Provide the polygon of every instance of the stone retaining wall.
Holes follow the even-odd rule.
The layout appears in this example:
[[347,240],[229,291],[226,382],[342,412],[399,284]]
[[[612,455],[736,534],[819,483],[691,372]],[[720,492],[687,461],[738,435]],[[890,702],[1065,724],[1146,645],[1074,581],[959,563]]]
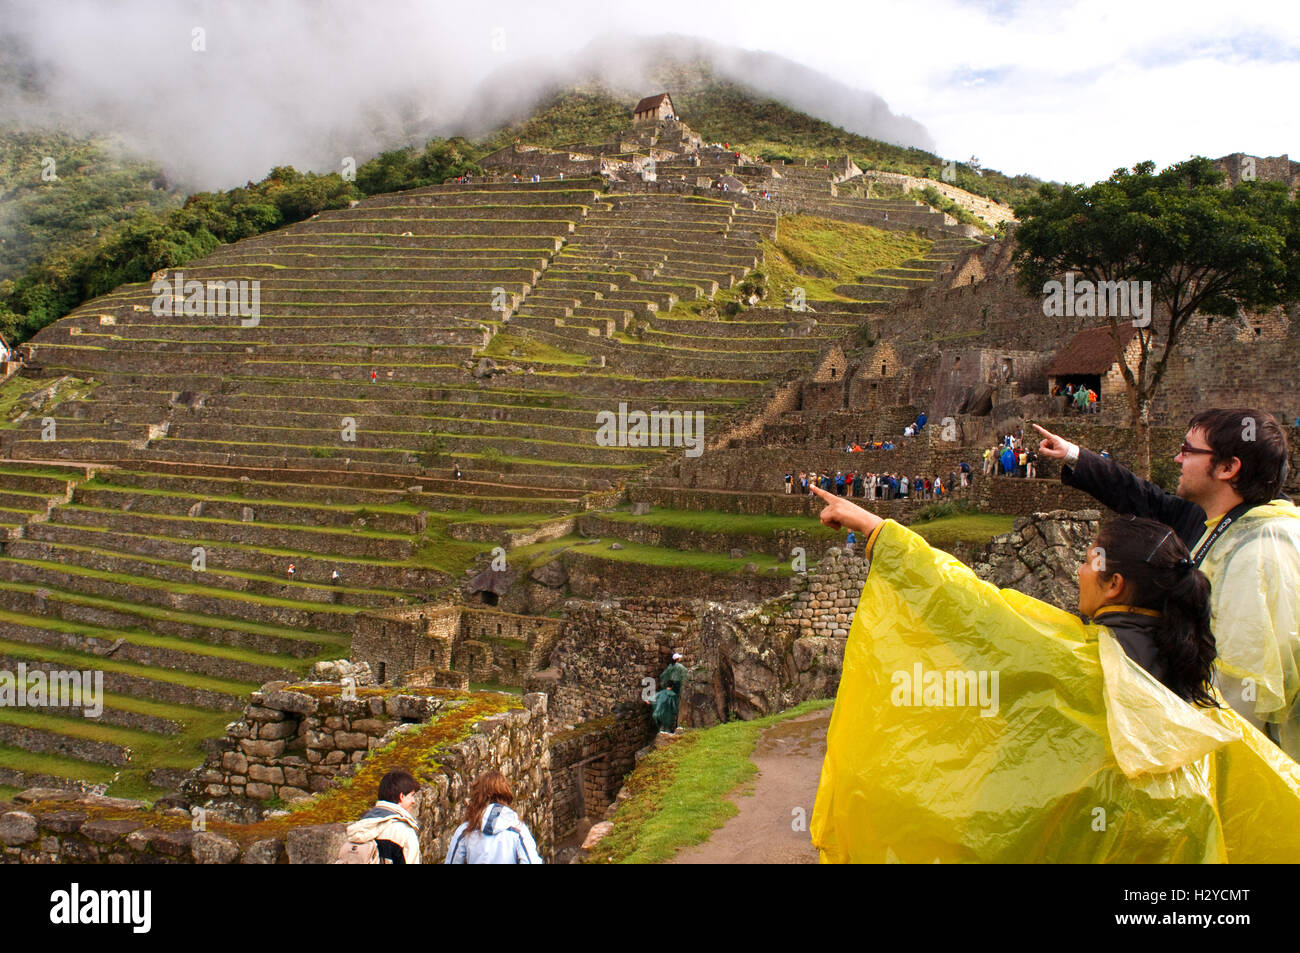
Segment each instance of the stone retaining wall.
[[619,706],[614,714],[552,734],[550,738],[554,834],[557,842],[577,832],[580,818],[602,819],[606,808],[612,803],[624,780],[635,764],[635,753],[652,739],[656,730],[647,705],[630,703]]
[[[255,826],[223,819],[220,809],[192,810],[190,799],[178,794],[162,798],[151,808],[139,802],[53,788],[36,788],[19,793],[12,803],[0,803],[0,861],[7,863],[94,863],[311,864],[332,862],[345,839],[345,823],[294,825],[292,813],[274,812]],[[419,823],[422,862],[439,864],[445,855],[455,828],[463,821],[469,783],[484,770],[499,769],[510,779],[515,793],[515,809],[529,826],[545,861],[553,858],[552,808],[546,696],[528,695],[523,706],[479,719],[467,737],[438,748],[437,769],[420,787],[414,812]]]

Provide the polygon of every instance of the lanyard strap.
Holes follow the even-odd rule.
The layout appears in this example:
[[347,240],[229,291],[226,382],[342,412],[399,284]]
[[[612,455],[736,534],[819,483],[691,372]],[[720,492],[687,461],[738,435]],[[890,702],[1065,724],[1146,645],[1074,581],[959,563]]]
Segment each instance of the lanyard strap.
[[1216,541],[1229,527],[1233,522],[1246,512],[1253,508],[1255,504],[1247,502],[1242,502],[1229,511],[1219,522],[1209,536],[1196,551],[1192,558],[1193,567],[1198,569],[1208,554],[1209,550]]

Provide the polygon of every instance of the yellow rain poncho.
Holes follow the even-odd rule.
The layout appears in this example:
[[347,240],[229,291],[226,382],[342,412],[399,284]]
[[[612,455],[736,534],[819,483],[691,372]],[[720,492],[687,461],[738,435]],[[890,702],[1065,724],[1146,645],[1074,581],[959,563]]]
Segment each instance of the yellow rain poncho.
[[811,828],[813,842],[827,862],[1300,862],[1300,769],[1234,711],[1195,708],[1179,699],[1127,657],[1108,630],[1012,590],[999,590],[897,523],[886,521],[872,540],[871,566],[849,636]]
[[1218,654],[1219,684],[1225,698],[1259,728],[1268,725],[1290,757],[1300,762],[1300,509],[1287,501],[1275,501],[1244,513],[1211,549],[1200,567],[1212,583],[1211,603]]

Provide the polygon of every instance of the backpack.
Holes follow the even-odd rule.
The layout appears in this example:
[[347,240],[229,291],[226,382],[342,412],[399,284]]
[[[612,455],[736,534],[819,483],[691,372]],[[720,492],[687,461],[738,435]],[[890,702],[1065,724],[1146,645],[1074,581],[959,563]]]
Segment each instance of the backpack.
[[340,848],[334,864],[380,864],[377,842],[373,840],[361,843],[345,842]]

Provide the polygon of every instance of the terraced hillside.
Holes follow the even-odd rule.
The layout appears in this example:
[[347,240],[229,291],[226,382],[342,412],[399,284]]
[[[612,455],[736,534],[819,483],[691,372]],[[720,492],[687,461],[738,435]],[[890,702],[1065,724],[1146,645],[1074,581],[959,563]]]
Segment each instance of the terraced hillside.
[[[201,759],[200,746],[261,681],[304,674],[315,660],[346,656],[358,613],[420,603],[451,593],[478,557],[499,543],[528,537],[521,556],[545,555],[546,539],[575,543],[583,528],[554,521],[611,505],[610,490],[678,454],[681,448],[601,445],[595,415],[619,406],[703,414],[705,439],[721,440],[790,378],[809,372],[831,344],[855,335],[867,315],[956,254],[927,240],[883,253],[865,288],[812,306],[816,315],[757,308],[723,321],[699,307],[732,295],[780,233],[778,215],[742,197],[609,192],[600,179],[438,185],[380,197],[233,245],[156,280],[259,284],[256,321],[230,309],[187,309],[170,285],[127,285],[86,305],[33,339],[21,380],[33,390],[60,378],[87,383],[1,432],[0,665],[105,671],[108,700],[100,720],[54,711],[0,709],[0,784],[112,782],[114,793],[158,794]],[[669,569],[683,558],[672,539],[629,532],[626,548],[591,556]],[[620,528],[613,517],[585,528],[602,534]],[[739,537],[718,535],[723,552]]]

